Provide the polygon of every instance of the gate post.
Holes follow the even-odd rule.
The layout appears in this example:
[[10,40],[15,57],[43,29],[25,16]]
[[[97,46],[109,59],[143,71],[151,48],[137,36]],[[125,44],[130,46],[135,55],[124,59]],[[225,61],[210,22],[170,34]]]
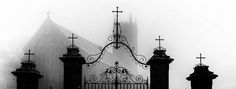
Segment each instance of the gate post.
[[170,56],[167,56],[165,53],[166,50],[163,48],[158,48],[160,49],[155,49],[153,53],[155,54],[151,57],[151,58],[147,63],[147,65],[150,65],[150,86],[151,88],[149,89],[169,89],[169,64],[175,59],[170,58]]
[[219,76],[215,74],[211,71],[210,72],[208,68],[209,66],[202,64],[201,61],[202,58],[205,59],[205,57],[202,57],[200,53],[200,57],[196,57],[200,59],[200,63],[195,66],[194,68],[194,72],[191,74],[190,75],[190,76],[186,78],[189,81],[191,81],[191,89],[212,89],[212,85],[213,83],[212,84],[213,79],[214,79]]
[[67,52],[65,55],[64,53],[62,57],[59,57],[60,59],[64,64],[64,89],[82,89],[82,65],[86,63],[84,57],[81,56],[81,54],[79,54],[79,48],[74,45],[73,42],[73,36],[74,36],[72,33],[72,45],[68,46],[67,48]]
[[17,88],[15,89],[38,89],[38,85],[39,79],[43,77],[40,73],[40,72],[36,70],[36,66],[34,62],[31,60],[30,59],[30,55],[34,55],[32,52],[31,54],[29,49],[29,53],[25,53],[27,56],[28,54],[28,60],[22,62],[21,65],[22,63],[21,67],[16,69],[15,71],[11,72],[11,73],[18,78],[16,78],[17,82],[16,80],[17,84]]

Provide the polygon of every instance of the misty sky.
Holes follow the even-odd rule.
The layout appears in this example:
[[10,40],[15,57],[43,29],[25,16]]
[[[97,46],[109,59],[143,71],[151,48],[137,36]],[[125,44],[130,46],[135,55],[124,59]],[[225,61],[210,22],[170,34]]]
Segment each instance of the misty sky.
[[6,84],[7,79],[5,75],[12,71],[16,65],[12,65],[18,63],[23,54],[22,50],[24,46],[29,40],[47,17],[47,12],[50,11],[50,16],[54,22],[59,24],[77,34],[99,45],[103,46],[109,34],[111,34],[114,20],[114,15],[111,11],[118,5],[123,12],[120,16],[120,21],[128,21],[130,15],[138,24],[138,46],[139,54],[143,54],[148,58],[152,57],[153,48],[157,47],[157,43],[154,39],[161,35],[165,40],[162,45],[167,49],[167,55],[168,55],[175,59],[170,65],[170,89],[190,89],[190,83],[185,78],[189,76],[189,74],[193,72],[193,67],[200,61],[194,58],[201,52],[206,58],[203,63],[210,66],[209,69],[220,76],[214,80],[213,89],[235,89],[236,87],[235,83],[236,79],[236,35],[234,35],[236,32],[236,1],[232,0],[0,0],[0,80],[1,86]]

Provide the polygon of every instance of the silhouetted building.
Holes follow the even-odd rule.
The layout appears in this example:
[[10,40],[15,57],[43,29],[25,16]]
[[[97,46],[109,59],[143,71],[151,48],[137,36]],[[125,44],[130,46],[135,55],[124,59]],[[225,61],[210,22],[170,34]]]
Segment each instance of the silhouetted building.
[[[72,39],[72,44],[67,47],[69,41],[66,37],[73,33],[51,21],[49,17],[46,19],[40,28],[28,43],[25,48],[32,48],[37,55],[33,56],[33,60],[37,63],[35,65],[30,59],[31,52],[25,54],[29,56],[28,60],[21,62],[22,66],[11,73],[17,77],[17,89],[38,89],[38,83],[39,85],[39,89],[49,89],[47,88],[54,89],[86,89],[86,82],[90,82],[92,86],[88,89],[94,89],[98,87],[100,89],[107,89],[107,83],[109,88],[115,85],[115,89],[118,89],[118,84],[120,89],[128,89],[128,87],[134,89],[149,89],[148,80],[143,80],[143,76],[139,75],[135,77],[136,82],[131,83],[131,81],[127,80],[128,76],[133,76],[128,69],[135,74],[138,72],[137,65],[147,68],[148,64],[150,67],[150,89],[169,89],[169,65],[174,59],[167,55],[166,54],[166,48],[161,47],[160,42],[165,39],[161,39],[159,35],[159,40],[159,47],[156,48],[153,53],[154,55],[146,63],[145,56],[136,54],[137,50],[135,50],[131,47],[135,47],[137,49],[137,24],[132,22],[131,18],[129,23],[121,23],[121,27],[118,21],[118,13],[121,13],[123,11],[119,11],[117,6],[117,11],[112,11],[117,13],[117,20],[115,24],[116,29],[113,30],[113,34],[108,37],[108,41],[112,41],[102,49],[100,47],[77,35],[72,34],[72,37],[68,37]],[[192,89],[212,89],[212,80],[218,76],[212,72],[208,70],[208,66],[203,65],[201,61],[202,58],[200,54],[199,60],[200,58],[200,64],[194,68],[194,73],[190,74],[187,80],[191,81],[191,85]],[[104,77],[99,80],[95,75],[99,75],[102,76],[101,73],[105,68],[110,67],[115,60],[119,60],[121,64],[126,65],[121,67],[116,66],[111,70],[106,70],[109,75],[105,75],[105,81],[102,81]],[[121,77],[118,77],[119,73],[122,75],[126,75],[123,81]],[[106,50],[111,44],[112,52]],[[92,67],[86,70],[87,66],[91,66],[100,66],[98,67]],[[135,62],[132,63],[126,60],[129,58]],[[115,78],[115,81],[107,79],[109,76],[114,79]],[[87,70],[91,70],[94,75],[90,74]],[[121,31],[125,32],[125,36],[121,35]],[[74,42],[74,39],[78,37],[78,40]],[[86,77],[89,77],[89,80],[86,80]],[[96,82],[97,81],[101,81],[102,83]],[[41,81],[38,80],[42,77]],[[124,30],[122,30],[122,24]],[[83,58],[87,56],[87,59]],[[38,66],[36,71],[36,65]],[[110,39],[109,37],[114,37]],[[128,43],[129,40],[131,44]],[[118,62],[115,63],[118,65]],[[84,86],[81,85],[84,83]],[[123,70],[119,69],[122,68]],[[41,76],[40,71],[42,74]]]
[[129,46],[132,48],[135,48],[134,52],[138,52],[137,47],[138,49],[138,33],[137,22],[135,21],[133,21],[131,14],[129,17],[129,21],[124,22],[120,22],[122,35],[126,37],[128,42],[129,42]]
[[22,64],[20,68],[16,69],[16,71],[14,71],[11,73],[17,77],[17,89],[38,89],[38,83],[39,79],[43,77],[40,73],[40,72],[35,69],[36,65],[30,60],[29,59],[27,60],[22,62],[21,64]]
[[[32,49],[36,55],[32,56],[32,61],[34,61],[37,66],[37,70],[41,72],[41,73],[44,77],[43,78],[39,80],[39,89],[49,89],[51,85],[54,89],[63,89],[63,79],[64,73],[63,66],[63,62],[60,61],[58,57],[62,56],[63,54],[67,52],[67,48],[66,48],[70,42],[68,38],[72,33],[71,31],[67,29],[56,23],[48,16],[30,40],[26,45],[24,49],[25,50]],[[99,47],[99,46],[92,42],[82,37],[77,34],[73,34],[79,38],[75,41],[74,45],[75,43],[79,48],[80,54],[84,57],[86,57],[90,55],[90,54],[94,54],[100,52]],[[105,56],[109,59],[107,59],[101,60],[99,67],[93,68],[96,72],[94,73],[99,73],[103,71],[103,69],[109,66],[113,66],[113,61],[111,60],[115,58],[115,56],[111,53],[107,52]],[[84,74],[89,74],[90,71],[87,71],[85,67],[83,73]]]
[[194,71],[191,75],[190,73],[190,76],[186,78],[188,81],[191,81],[191,89],[212,89],[212,80],[216,78],[217,77],[219,76],[208,70],[208,68],[209,66],[204,65],[201,63],[201,59],[205,57],[201,57],[201,53],[200,56],[200,64],[199,64],[194,67]]

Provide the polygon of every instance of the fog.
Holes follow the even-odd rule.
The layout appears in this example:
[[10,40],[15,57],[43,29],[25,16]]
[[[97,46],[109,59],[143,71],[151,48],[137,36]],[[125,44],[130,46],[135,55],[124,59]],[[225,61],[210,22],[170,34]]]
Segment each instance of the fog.
[[170,89],[190,89],[190,82],[185,79],[189,74],[193,72],[193,67],[200,61],[195,58],[201,53],[207,58],[203,60],[204,64],[209,65],[210,70],[219,75],[214,81],[213,85],[213,89],[235,89],[236,85],[234,84],[236,72],[235,68],[236,66],[236,56],[234,52],[236,52],[236,35],[234,35],[236,27],[236,21],[235,0],[79,0],[81,1],[75,0],[1,0],[0,3],[0,56],[0,86],[4,89],[13,83],[14,77],[9,73],[20,66],[20,61],[23,55],[23,48],[46,18],[48,11],[52,20],[75,33],[99,45],[103,46],[109,34],[111,34],[114,20],[114,13],[111,13],[118,5],[123,12],[120,16],[120,21],[128,21],[130,16],[137,21],[138,29],[138,48],[139,54],[142,54],[149,58],[153,55],[153,48],[158,47],[158,42],[154,41],[159,35],[166,40],[162,44],[167,50],[167,55],[168,55],[175,59],[170,65]]

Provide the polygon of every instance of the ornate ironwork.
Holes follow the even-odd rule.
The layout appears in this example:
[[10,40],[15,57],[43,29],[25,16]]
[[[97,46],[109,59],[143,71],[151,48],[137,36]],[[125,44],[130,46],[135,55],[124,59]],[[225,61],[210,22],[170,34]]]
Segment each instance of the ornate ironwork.
[[118,85],[121,84],[139,84],[143,86],[148,87],[148,79],[146,80],[145,81],[141,75],[139,75],[135,76],[130,73],[126,68],[119,66],[119,63],[117,62],[115,62],[115,66],[114,67],[110,67],[106,69],[105,70],[105,71],[98,76],[94,75],[89,76],[89,78],[87,81],[85,77],[85,85],[83,86],[86,86],[86,84],[112,84],[116,87],[114,88],[117,89]]
[[115,49],[119,49],[120,47],[124,47],[132,58],[135,62],[135,63],[140,65],[141,66],[145,69],[147,69],[147,65],[146,64],[147,60],[145,56],[141,55],[139,55],[136,53],[134,53],[135,48],[130,48],[129,44],[126,38],[126,37],[121,35],[121,31],[120,28],[121,30],[120,23],[118,21],[118,13],[120,13],[123,11],[119,11],[117,6],[117,10],[112,12],[116,12],[117,13],[116,17],[116,21],[114,25],[113,34],[113,35],[108,36],[107,40],[104,47],[103,47],[99,53],[90,55],[87,57],[87,61],[86,65],[87,64],[89,68],[92,68],[92,66],[97,65],[95,64],[99,62],[99,59],[102,59],[103,55],[107,48],[108,48],[112,45]]
[[[113,36],[116,42],[120,41],[119,40],[121,35],[121,30],[119,30],[120,24],[118,21],[119,16],[119,12],[120,13],[124,12],[122,11],[117,10],[120,8],[116,7],[116,11],[111,11],[114,13],[116,13],[116,21],[114,25],[116,28],[117,29],[113,30]],[[114,47],[114,48],[118,49],[119,48],[118,43],[116,43]]]

